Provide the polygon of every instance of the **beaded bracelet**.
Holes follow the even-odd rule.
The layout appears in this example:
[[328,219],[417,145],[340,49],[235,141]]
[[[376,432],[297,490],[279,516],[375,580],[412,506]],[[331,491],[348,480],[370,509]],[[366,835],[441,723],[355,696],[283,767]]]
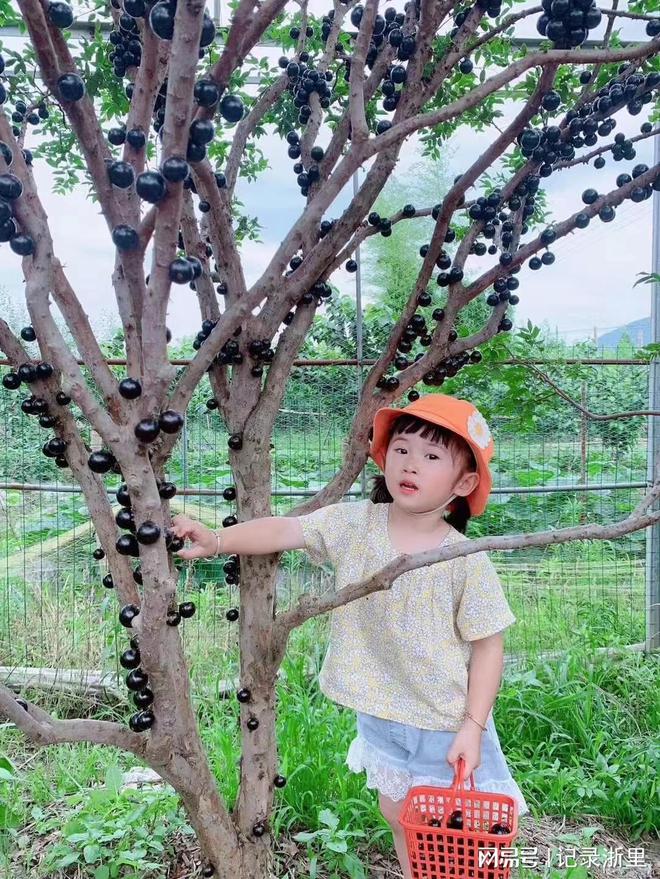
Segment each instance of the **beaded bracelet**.
[[471,713],[466,711],[466,716],[472,720],[485,732],[487,729],[487,727],[482,725]]
[[220,535],[219,531],[215,531],[216,539],[217,540],[216,551],[214,555],[208,556],[204,558],[208,559],[213,559],[220,555]]

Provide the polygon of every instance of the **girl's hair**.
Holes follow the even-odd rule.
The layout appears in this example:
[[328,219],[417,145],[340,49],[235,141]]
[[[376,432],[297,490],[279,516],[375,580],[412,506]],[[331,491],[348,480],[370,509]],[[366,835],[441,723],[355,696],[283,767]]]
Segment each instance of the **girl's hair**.
[[[459,460],[464,472],[477,471],[477,463],[471,448],[465,440],[453,431],[409,414],[402,414],[393,423],[390,439],[397,434],[406,433],[421,433],[422,438],[445,446],[454,461]],[[458,495],[452,502],[453,510],[445,516],[447,522],[460,532],[464,534],[471,515],[467,498]],[[373,485],[369,499],[374,503],[391,503],[393,499],[386,485],[385,475],[379,474],[372,477]]]

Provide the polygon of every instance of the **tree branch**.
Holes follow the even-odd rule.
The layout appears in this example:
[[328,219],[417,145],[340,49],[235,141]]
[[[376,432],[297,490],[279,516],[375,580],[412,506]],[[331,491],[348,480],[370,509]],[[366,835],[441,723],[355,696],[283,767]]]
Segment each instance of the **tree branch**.
[[593,413],[573,399],[567,392],[563,390],[545,373],[540,370],[533,364],[526,360],[521,360],[520,363],[529,368],[541,379],[556,391],[557,394],[568,402],[577,409],[589,419],[595,421],[602,422],[633,417],[660,417],[660,411],[648,410],[631,411],[608,414],[599,414]]
[[532,53],[518,60],[471,91],[452,103],[438,110],[426,113],[421,113],[403,120],[378,137],[369,141],[368,156],[373,155],[383,149],[401,141],[420,128],[430,128],[455,117],[476,106],[491,94],[532,67],[567,64],[580,64],[598,62],[613,63],[644,58],[656,53],[660,48],[660,39],[655,39],[636,47],[614,51],[598,50],[554,50]]
[[470,54],[474,52],[483,45],[489,42],[495,37],[519,21],[529,16],[539,14],[543,12],[543,7],[538,5],[507,16],[501,20],[499,25],[489,30],[482,36],[472,44],[468,45],[467,50]]
[[[582,164],[587,164],[589,161],[597,156],[610,151],[615,147],[613,143],[595,149],[587,154],[575,159],[558,163],[553,165],[553,170],[560,170]],[[627,139],[634,143],[660,134],[660,126],[650,132],[632,137]]]
[[[327,271],[327,277],[331,276],[335,270],[339,268],[341,264],[352,256],[360,245],[370,237],[380,233],[379,227],[370,225],[365,220],[363,223],[358,227],[353,236],[329,267]],[[402,210],[396,212],[388,217],[392,227],[405,220],[424,218],[432,214],[433,207],[416,209],[414,216],[411,217],[404,215]]]
[[71,286],[59,260],[53,256],[52,264],[53,274],[52,290],[55,301],[63,315],[70,330],[74,337],[82,359],[89,369],[103,396],[106,407],[115,422],[122,423],[126,414],[122,405],[122,401],[117,389],[117,382],[107,363],[104,355],[89,323],[87,314],[82,307]]
[[475,31],[485,11],[475,4],[470,10],[466,18],[452,42],[451,47],[436,67],[430,81],[425,90],[427,98],[436,94],[447,77],[453,71],[458,60],[466,54],[468,41]]
[[[105,399],[106,406],[115,421],[121,421],[121,400],[118,394],[116,381],[106,362],[91,328],[87,315],[74,293],[58,259],[52,254],[52,291],[58,306],[62,312],[73,335],[84,362],[90,367],[93,377]],[[32,174],[15,142],[11,128],[4,114],[0,112],[0,139],[12,147],[15,159],[13,170],[24,184],[24,195],[15,208],[22,224],[31,231],[33,238],[43,236],[52,252],[52,243],[47,217],[38,195]],[[74,367],[66,372],[72,381],[81,380],[82,374],[74,360]],[[63,350],[68,350],[68,346],[57,332]],[[55,337],[51,330],[51,347]],[[0,166],[5,163],[0,158]]]
[[[137,589],[132,576],[132,569],[128,558],[118,553],[115,546],[116,528],[113,512],[101,475],[91,471],[88,465],[89,449],[84,445],[78,426],[71,411],[65,406],[60,406],[55,399],[60,383],[60,375],[56,357],[50,357],[49,348],[45,345],[41,352],[54,362],[55,372],[47,379],[38,379],[38,384],[32,388],[47,401],[49,413],[56,414],[57,422],[56,434],[66,442],[66,459],[83,492],[89,513],[95,525],[99,541],[114,573],[114,585],[123,604],[138,603]],[[14,335],[4,320],[0,318],[0,346],[14,367],[29,360],[20,342]],[[42,338],[40,333],[39,338],[41,344]]]
[[252,411],[246,423],[245,438],[270,436],[286,390],[286,383],[297,355],[313,322],[315,311],[312,305],[308,307],[300,307],[296,309],[293,321],[280,335],[273,359],[269,366],[265,383],[257,405]]
[[[136,193],[124,194],[121,204],[109,179],[106,164],[112,157],[96,116],[92,100],[86,94],[80,101],[63,103],[63,109],[75,133],[82,152],[109,230],[125,221],[123,209],[136,213],[138,202]],[[59,97],[57,82],[59,76],[66,71],[76,71],[76,66],[61,32],[49,22],[38,0],[19,0],[19,6],[27,25],[43,79],[54,96]],[[125,307],[119,302],[128,360],[135,368],[140,361],[139,310],[135,321],[136,301],[140,292],[129,288],[128,292],[133,302]],[[118,255],[118,260],[126,265],[127,279],[132,276],[130,254]]]
[[[166,311],[170,288],[169,266],[175,255],[181,215],[183,183],[169,183],[167,196],[159,203],[155,227],[152,263],[149,282],[144,294],[142,315],[143,389],[141,401],[145,413],[157,412],[174,373],[167,357],[165,326]],[[204,0],[187,0],[176,8],[163,130],[163,154],[168,157],[186,155],[193,101],[193,92],[204,9]]]
[[[104,159],[112,158],[95,114],[93,102],[87,94],[80,101],[64,102],[62,107],[75,133],[94,184],[95,191],[110,230],[122,222],[120,209],[107,173]],[[61,32],[49,22],[38,0],[18,0],[18,4],[30,35],[30,39],[35,51],[44,81],[54,96],[59,99],[57,80],[60,75],[66,72],[76,72],[76,67]]]
[[[231,24],[222,54],[218,61],[210,72],[210,76],[220,88],[221,92],[227,87],[231,74],[243,61],[248,53],[252,49],[268,26],[275,20],[286,4],[286,0],[266,0],[260,4],[254,0],[240,0],[238,7],[233,12]],[[257,12],[253,13],[254,6],[260,7]],[[203,115],[201,107],[199,115]]]
[[[293,629],[303,624],[306,620],[365,597],[375,592],[391,588],[392,583],[405,572],[482,551],[509,551],[514,549],[545,546],[579,540],[612,540],[660,522],[660,511],[643,515],[631,515],[615,523],[608,525],[591,524],[533,533],[495,537],[488,536],[470,540],[466,539],[450,546],[414,554],[403,554],[363,581],[349,584],[338,592],[321,597],[308,594],[301,595],[295,607],[277,616],[274,625],[273,643],[281,646]],[[656,481],[643,502],[648,506],[660,497],[660,479]]]
[[181,219],[181,229],[186,253],[199,259],[202,265],[202,275],[195,280],[195,288],[200,305],[201,319],[219,320],[220,313],[210,273],[205,243],[202,241],[190,191],[186,190],[183,195],[183,203]]
[[[353,0],[346,5],[341,4],[340,0],[333,0],[334,17],[332,21],[331,29],[322,56],[315,66],[317,70],[325,75],[329,67],[330,61],[334,59],[337,52],[337,41],[346,12],[354,4]],[[322,110],[317,94],[313,92],[311,98],[313,100],[312,113],[305,128],[301,142],[301,154],[304,163],[308,166],[311,162],[310,151],[316,140],[322,119]],[[319,186],[326,178],[325,169],[335,164],[338,154],[330,161],[328,161],[329,147],[325,152],[324,158],[319,166]],[[348,126],[346,126],[346,135],[348,132]]]
[[349,88],[350,92],[349,101],[351,125],[351,138],[353,143],[357,144],[367,140],[369,136],[365,112],[364,89],[364,67],[378,6],[378,0],[366,0],[355,47],[351,62],[349,81]]
[[[326,181],[330,175],[340,157],[348,139],[350,124],[350,105],[345,110],[333,134],[322,161],[319,166],[321,181]],[[364,95],[365,105],[372,99],[389,65],[393,59],[395,50],[389,44],[382,48],[377,57],[376,62],[365,84]],[[345,13],[342,6],[342,19]]]
[[[142,58],[135,78],[126,127],[127,131],[136,128],[142,129],[148,137],[150,122],[156,98],[167,73],[170,54],[170,41],[160,40],[148,25],[142,28],[143,45]],[[143,172],[145,167],[146,147],[136,151],[127,140],[124,145],[122,160],[132,164],[136,176]],[[139,202],[136,197],[135,202],[138,211],[131,217],[131,223],[137,226],[139,222]]]
[[20,729],[30,741],[41,747],[56,744],[84,742],[115,747],[144,759],[147,751],[147,739],[139,734],[134,733],[119,723],[86,719],[58,720],[34,704],[28,702],[27,711],[18,703],[12,691],[0,682],[0,714],[4,715]]
[[140,248],[143,253],[146,249],[150,241],[154,231],[157,214],[157,207],[154,205],[146,211],[138,227],[138,232],[140,240]]
[[[622,203],[636,187],[644,187],[653,183],[660,172],[660,164],[652,167],[643,174],[633,179],[628,183],[601,196],[592,204],[582,206],[581,210],[565,220],[552,226],[556,234],[556,239],[563,237],[577,228],[576,219],[579,213],[585,214],[591,218],[595,217],[604,206],[616,206]],[[463,288],[464,305],[493,283],[496,278],[504,273],[508,274],[517,266],[540,249],[546,246],[540,236],[521,247],[513,254],[512,262],[505,267],[498,264],[483,274],[467,287]]]
[[616,17],[621,17],[636,20],[641,20],[652,21],[657,20],[658,16],[651,14],[647,14],[633,13],[626,10],[620,10],[616,9],[617,3],[615,3],[612,9],[607,9],[600,6],[600,10],[603,15],[615,18]]
[[[34,254],[23,259],[23,272],[26,283],[26,299],[31,320],[37,334],[42,356],[48,359],[65,374],[70,384],[67,390],[99,433],[107,439],[118,436],[117,425],[96,401],[87,386],[79,366],[56,325],[50,310],[48,294],[58,280],[66,280],[62,272],[56,272],[57,261],[53,257],[53,246],[46,215],[37,194],[33,178],[20,150],[15,149],[12,170],[23,182],[23,195],[15,203],[15,212],[21,226],[34,241]],[[71,327],[82,354],[87,353],[93,361],[101,354],[97,345],[90,343],[91,329],[86,321]],[[121,404],[116,394],[115,381],[106,365],[95,377],[100,388],[108,394],[109,407],[116,415]],[[0,138],[15,143],[5,116],[0,112]],[[74,298],[66,297],[66,290],[60,286],[57,291],[65,295],[65,301],[76,311]],[[11,340],[5,335],[4,343],[11,344]],[[0,155],[0,166],[6,165]]]
[[235,131],[228,159],[225,166],[226,186],[227,199],[232,197],[240,167],[241,159],[248,139],[253,133],[264,116],[277,102],[286,89],[288,82],[288,75],[284,73],[273,82],[259,97],[248,114],[240,121]]
[[[582,93],[581,98],[586,100],[590,97],[591,87],[595,81],[599,71],[602,67],[602,62],[594,65],[588,82],[586,83]],[[614,17],[610,17],[607,23],[603,38],[602,44],[603,48],[609,47],[615,19]],[[616,11],[618,6],[619,0],[613,0],[613,11]]]
[[231,305],[246,294],[246,285],[242,263],[234,235],[230,203],[225,190],[219,190],[208,160],[196,164],[193,170],[193,177],[198,193],[210,204],[210,210],[207,214],[208,226],[216,265],[221,276],[227,283],[228,292],[224,298],[227,304]]
[[[184,369],[167,403],[167,407],[181,412],[185,411],[190,400],[203,375],[226,342],[232,338],[234,332],[261,301],[261,293],[253,290],[246,295],[237,299],[229,308],[221,314],[217,324],[198,351],[196,355]],[[178,438],[178,434],[170,434],[157,440],[154,444],[154,451],[152,462],[161,464],[166,460]]]

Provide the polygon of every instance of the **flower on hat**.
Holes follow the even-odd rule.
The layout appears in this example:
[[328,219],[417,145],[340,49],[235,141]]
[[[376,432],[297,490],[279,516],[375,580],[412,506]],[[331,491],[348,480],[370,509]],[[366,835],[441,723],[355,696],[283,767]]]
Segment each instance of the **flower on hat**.
[[487,423],[479,411],[475,411],[469,417],[467,423],[467,427],[469,435],[478,446],[483,449],[487,447],[491,441],[491,433]]

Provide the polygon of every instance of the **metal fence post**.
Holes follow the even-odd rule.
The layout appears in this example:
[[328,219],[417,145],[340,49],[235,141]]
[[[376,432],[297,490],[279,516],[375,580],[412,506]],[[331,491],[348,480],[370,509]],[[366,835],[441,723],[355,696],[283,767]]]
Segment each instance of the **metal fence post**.
[[188,420],[186,411],[184,415],[181,438],[182,460],[182,471],[183,487],[187,489],[189,484],[188,461],[188,452],[187,448],[188,442],[188,427],[187,422]]
[[[660,647],[660,523],[656,523],[653,527],[648,528],[646,534],[646,630],[645,653]],[[655,466],[660,467],[660,417],[649,416],[647,473],[649,482],[653,482]],[[660,276],[660,192],[654,191],[653,196],[652,245],[653,272]],[[649,374],[649,410],[660,411],[660,357],[656,356],[650,365]],[[656,282],[652,286],[650,341],[654,343],[660,343],[660,283]],[[660,163],[660,146],[657,135],[654,139],[654,164]],[[658,500],[653,509],[660,507]]]
[[[356,343],[357,375],[360,393],[363,385],[363,372],[364,366],[362,365],[363,351],[362,295],[361,274],[361,265],[360,246],[358,245],[355,252],[355,260],[357,264],[357,269],[355,275],[356,313]],[[367,495],[366,472],[366,466],[362,468],[360,479],[361,498],[365,499]],[[353,193],[355,197],[359,191],[358,170],[353,173]]]

